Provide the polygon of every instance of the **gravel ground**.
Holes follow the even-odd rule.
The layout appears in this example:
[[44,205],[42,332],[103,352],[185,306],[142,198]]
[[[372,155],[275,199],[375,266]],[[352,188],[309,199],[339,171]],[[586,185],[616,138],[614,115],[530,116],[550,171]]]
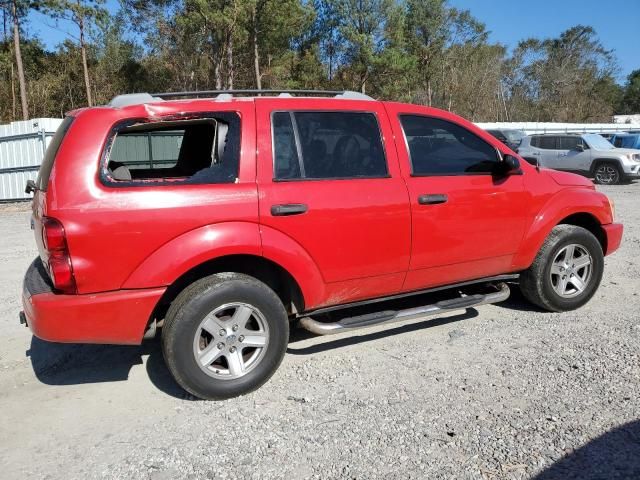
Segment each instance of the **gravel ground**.
[[637,395],[640,377],[640,264],[637,259],[640,245],[640,183],[602,189],[614,198],[626,231],[621,251],[608,258],[603,283],[593,300],[581,310],[562,314],[541,313],[527,305],[516,291],[507,302],[456,314],[334,337],[314,338],[294,330],[284,363],[269,383],[250,395],[222,402],[195,401],[174,383],[164,366],[157,340],[138,347],[57,345],[36,340],[17,320],[22,275],[36,251],[28,226],[29,215],[24,205],[0,207],[0,404],[0,464],[3,478],[133,478],[137,479],[262,478],[425,478],[488,479],[495,478],[584,479],[640,478],[640,401]]

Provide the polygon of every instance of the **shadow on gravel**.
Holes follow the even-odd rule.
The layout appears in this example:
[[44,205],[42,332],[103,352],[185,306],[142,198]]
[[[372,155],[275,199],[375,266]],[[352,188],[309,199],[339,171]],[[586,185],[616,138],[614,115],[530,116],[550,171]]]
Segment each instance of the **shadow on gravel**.
[[517,283],[509,283],[509,287],[511,292],[510,296],[504,301],[497,304],[497,306],[517,311],[525,311],[543,313],[550,313],[531,303],[523,296]]
[[581,447],[552,465],[534,478],[534,480],[565,480],[569,479],[592,480],[636,479],[640,478],[640,420],[636,420],[610,431]]
[[[302,348],[287,348],[287,353],[294,355],[309,355],[334,349],[405,333],[421,330],[477,317],[479,313],[476,309],[466,309],[464,313],[443,317],[431,317],[417,323],[413,323],[367,334],[359,335],[353,332],[350,336],[317,344]],[[289,344],[313,338],[319,337],[301,328],[296,328],[291,331]]]
[[30,358],[33,370],[38,380],[47,385],[69,385],[123,381],[128,379],[129,373],[133,366],[142,364],[142,356],[147,355],[146,370],[151,381],[158,389],[171,396],[183,399],[192,398],[174,381],[164,363],[159,340],[144,341],[140,346],[101,345],[81,344],[63,344],[46,342],[33,336],[30,348],[25,354]]

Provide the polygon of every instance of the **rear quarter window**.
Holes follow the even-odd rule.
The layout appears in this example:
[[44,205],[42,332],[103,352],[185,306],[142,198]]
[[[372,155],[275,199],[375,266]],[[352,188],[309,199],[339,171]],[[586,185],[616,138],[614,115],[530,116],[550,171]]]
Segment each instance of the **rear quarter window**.
[[58,151],[75,117],[67,116],[60,125],[47,148],[37,177],[36,184],[38,189],[42,191],[46,191],[49,180]]
[[114,186],[167,184],[176,182],[197,184],[204,183],[233,183],[237,179],[239,168],[240,144],[240,118],[235,112],[208,112],[195,118],[177,120],[123,124],[117,126],[107,149],[101,177],[105,184]]

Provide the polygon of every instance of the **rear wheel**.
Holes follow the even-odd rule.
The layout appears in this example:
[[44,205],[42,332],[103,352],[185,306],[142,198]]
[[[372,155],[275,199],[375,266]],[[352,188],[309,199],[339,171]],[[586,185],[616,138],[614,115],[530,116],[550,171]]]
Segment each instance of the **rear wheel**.
[[520,275],[520,288],[526,298],[533,303],[546,310],[559,312],[576,309],[587,303],[595,293],[601,281],[604,265],[603,249],[593,233],[581,227],[570,225],[558,225],[553,229],[540,250],[530,268]]
[[594,171],[594,177],[595,183],[605,185],[620,184],[623,178],[622,172],[619,166],[613,163],[603,162],[597,165]]
[[282,302],[269,287],[250,276],[234,273],[221,273],[199,280],[184,290],[175,300],[167,313],[162,335],[163,352],[167,366],[178,383],[191,394],[204,399],[223,399],[245,394],[259,387],[269,379],[278,367],[286,350],[289,333],[288,319]]

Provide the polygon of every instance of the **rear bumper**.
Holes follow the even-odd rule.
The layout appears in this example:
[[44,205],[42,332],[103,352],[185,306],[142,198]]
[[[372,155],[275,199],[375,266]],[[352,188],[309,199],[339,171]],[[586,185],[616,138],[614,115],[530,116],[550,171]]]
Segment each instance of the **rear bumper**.
[[616,251],[620,246],[622,238],[623,232],[623,224],[617,223],[611,223],[613,224],[603,225],[602,227],[605,233],[606,237],[606,243],[607,247],[604,255],[609,255]]
[[40,260],[36,259],[26,273],[23,285],[22,302],[26,321],[35,336],[47,341],[67,343],[90,343],[135,344],[141,343],[145,328],[156,305],[166,289],[160,288],[137,290],[123,290],[93,294],[79,295],[67,295],[54,293],[41,265]]

